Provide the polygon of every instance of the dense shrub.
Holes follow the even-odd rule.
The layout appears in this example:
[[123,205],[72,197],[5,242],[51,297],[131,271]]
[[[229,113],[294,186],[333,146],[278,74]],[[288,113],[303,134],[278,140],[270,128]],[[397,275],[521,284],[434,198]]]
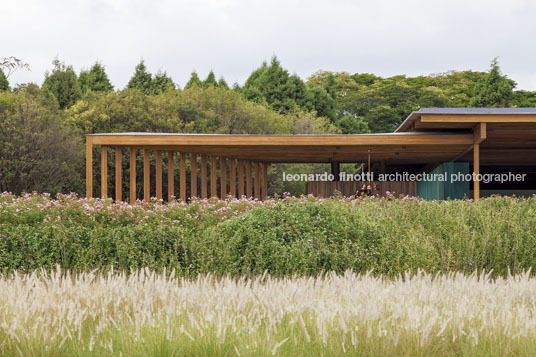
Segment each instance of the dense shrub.
[[492,197],[474,203],[470,201],[444,201],[428,202],[412,198],[316,199],[311,197],[271,199],[264,202],[245,200],[197,200],[188,205],[177,202],[169,204],[139,202],[135,205],[115,204],[110,200],[79,199],[74,195],[59,195],[56,200],[44,195],[30,194],[20,197],[4,194],[0,198],[0,266],[1,270],[48,268],[61,264],[64,268],[77,270],[114,267],[122,270],[147,266],[155,269],[174,268],[180,275],[191,275],[200,272],[211,272],[219,274],[255,274],[267,271],[275,275],[288,274],[310,275],[323,271],[342,271],[349,269],[359,272],[371,270],[392,276],[407,270],[423,269],[429,272],[491,270],[500,275],[532,269],[536,264],[536,199]]

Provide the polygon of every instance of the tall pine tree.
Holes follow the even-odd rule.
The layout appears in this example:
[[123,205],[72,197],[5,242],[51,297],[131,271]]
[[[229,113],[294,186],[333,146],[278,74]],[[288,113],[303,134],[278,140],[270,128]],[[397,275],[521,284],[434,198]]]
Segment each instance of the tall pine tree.
[[510,106],[513,95],[513,90],[517,84],[514,81],[502,75],[499,67],[497,57],[492,62],[488,74],[479,79],[475,86],[474,94],[470,101],[470,105],[476,107],[506,107]]
[[61,62],[56,58],[53,62],[54,68],[51,73],[46,73],[44,82],[42,86],[45,92],[51,93],[56,99],[58,104],[61,109],[67,108],[73,105],[77,100],[81,98],[82,93],[77,76],[72,66],[68,66]]
[[143,59],[139,63],[135,68],[135,72],[133,76],[129,81],[126,88],[132,89],[136,89],[146,94],[150,94],[152,81],[152,75],[148,72]]
[[90,69],[89,71],[81,71],[79,76],[79,80],[81,89],[84,94],[90,90],[94,92],[107,92],[113,90],[113,86],[110,81],[105,71],[105,67],[98,62],[96,62]]
[[202,85],[202,83],[197,74],[196,71],[193,71],[189,80],[185,86],[184,88],[187,89],[194,87],[201,87]]

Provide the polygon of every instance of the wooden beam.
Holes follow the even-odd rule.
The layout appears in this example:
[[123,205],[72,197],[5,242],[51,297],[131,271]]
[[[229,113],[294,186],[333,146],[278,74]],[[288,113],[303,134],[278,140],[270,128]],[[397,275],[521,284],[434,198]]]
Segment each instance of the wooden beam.
[[248,198],[251,198],[253,196],[252,183],[252,162],[251,160],[247,160],[246,163],[246,194]]
[[163,198],[162,191],[162,154],[160,150],[155,151],[155,158],[156,162],[155,165],[156,174],[155,172],[156,188],[156,196],[159,201]]
[[230,190],[230,194],[234,199],[236,196],[236,160],[234,159],[230,159],[229,168],[230,172],[229,179]]
[[150,160],[149,151],[148,149],[144,149],[144,200],[147,202],[151,201],[150,200]]
[[254,167],[255,165],[254,184],[255,198],[259,199],[260,201],[261,197],[261,167],[260,162],[256,161]]
[[482,143],[486,138],[487,136],[486,127],[486,123],[478,123],[475,127],[473,131],[474,135],[474,142],[478,144]]
[[244,194],[244,160],[240,159],[238,161],[238,198],[240,198],[245,195]]
[[478,201],[480,197],[480,188],[479,183],[478,176],[480,173],[480,159],[479,144],[475,142],[473,149],[473,165],[474,181],[474,185],[473,189],[474,193],[474,201]]
[[118,202],[122,201],[122,147],[117,146],[116,148],[115,146],[115,198],[116,202]]
[[180,199],[184,202],[186,202],[187,197],[186,192],[186,153],[182,152],[180,154]]
[[130,185],[129,189],[130,191],[130,203],[131,205],[135,203],[136,201],[136,149],[132,147],[130,149]]
[[190,189],[191,187],[191,193],[190,197],[198,197],[197,186],[197,154],[193,152],[190,156],[191,160],[191,184]]
[[93,195],[93,151],[92,136],[86,136],[86,198],[90,199]]
[[227,171],[226,158],[224,157],[220,157],[220,197],[222,200],[226,198],[227,192],[227,179],[226,175]]
[[[472,144],[473,135],[464,133],[438,133],[407,132],[403,133],[392,133],[368,135],[259,135],[252,136],[242,135],[217,135],[219,136],[198,134],[186,135],[161,135],[132,135],[128,134],[108,135],[92,135],[93,144],[133,146],[160,145],[177,145],[205,147],[210,146],[244,146],[248,147],[255,146],[269,147],[286,146],[320,146],[324,145],[341,146],[358,146],[385,145],[435,145],[439,143],[446,145],[457,145]],[[490,122],[491,120],[478,117],[483,122]],[[526,122],[536,122],[536,114],[531,120]]]
[[265,200],[268,196],[268,185],[267,178],[268,164],[265,162],[263,162],[262,165],[262,199]]
[[205,199],[208,197],[207,192],[207,156],[203,154],[202,156],[201,154],[201,160],[200,165],[201,165],[200,169],[201,173],[201,198]]
[[536,123],[536,115],[532,114],[457,114],[459,115],[451,114],[423,114],[421,117],[421,123],[447,122],[452,123],[465,123],[463,122],[484,123],[486,122],[491,123]]
[[108,164],[107,147],[105,146],[101,146],[101,197],[103,198],[107,198],[108,184]]
[[175,195],[174,192],[174,154],[172,151],[168,151],[168,202],[174,201],[173,200]]
[[217,197],[217,160],[216,156],[212,156],[210,157],[211,161],[211,170],[210,177],[211,197]]

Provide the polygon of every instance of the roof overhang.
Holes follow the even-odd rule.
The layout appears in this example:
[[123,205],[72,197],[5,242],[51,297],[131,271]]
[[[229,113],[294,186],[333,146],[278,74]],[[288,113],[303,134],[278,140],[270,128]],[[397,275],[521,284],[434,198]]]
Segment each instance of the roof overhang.
[[448,161],[464,151],[474,140],[473,133],[432,132],[434,133],[399,133],[348,135],[237,135],[138,133],[96,134],[86,135],[92,144],[108,146],[125,146],[143,149],[174,151],[221,156],[231,158],[283,163],[346,162],[363,162],[368,159],[369,150],[373,161],[388,160],[395,160],[399,163],[413,164]]

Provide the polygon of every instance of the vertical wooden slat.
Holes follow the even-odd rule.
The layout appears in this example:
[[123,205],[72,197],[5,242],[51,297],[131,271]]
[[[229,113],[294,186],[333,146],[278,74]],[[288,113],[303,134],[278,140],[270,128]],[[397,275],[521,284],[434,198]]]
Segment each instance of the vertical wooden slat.
[[473,163],[474,183],[473,181],[474,187],[473,186],[474,196],[474,201],[478,201],[480,197],[480,189],[478,176],[480,172],[480,167],[479,148],[479,144],[475,143],[473,147]]
[[244,197],[244,161],[240,159],[238,161],[238,196],[240,199],[243,195]]
[[107,198],[108,184],[108,164],[107,147],[105,146],[101,146],[101,197],[103,198]]
[[93,195],[93,153],[92,136],[86,136],[86,198],[91,198]]
[[210,181],[211,193],[210,191],[211,197],[217,197],[217,160],[215,156],[211,156],[211,172]]
[[193,153],[191,155],[191,197],[196,197],[198,196],[197,189],[197,154]]
[[229,167],[230,173],[229,177],[230,179],[229,186],[230,184],[230,194],[234,199],[236,196],[236,160],[234,159],[230,159]]
[[130,149],[130,182],[129,186],[130,194],[130,204],[134,204],[136,201],[136,150],[133,146]]
[[150,160],[149,151],[148,149],[144,149],[144,200],[147,202],[151,201],[150,200]]
[[260,201],[261,197],[261,179],[260,181],[261,175],[261,167],[260,162],[256,161],[255,164],[254,183],[255,189],[255,198],[259,199]]
[[224,157],[220,157],[220,197],[221,199],[225,199],[227,194],[227,176],[226,178],[227,169],[226,158]]
[[156,172],[155,176],[156,184],[156,196],[158,200],[162,199],[163,198],[162,191],[162,155],[160,150],[157,150],[155,154],[155,161],[156,159],[155,168]]
[[115,149],[115,200],[118,202],[122,201],[122,147],[116,146]]
[[174,193],[174,154],[172,151],[168,151],[168,202],[171,202],[174,198],[175,194]]
[[262,165],[262,196],[263,200],[267,198],[268,196],[268,189],[267,176],[268,164],[265,162],[263,162]]
[[253,194],[252,185],[252,161],[250,160],[246,160],[246,194],[248,198],[251,198]]
[[201,181],[201,198],[205,199],[208,197],[207,194],[207,156],[205,155],[201,155],[201,160],[200,165],[201,165],[200,169]]
[[180,197],[183,202],[186,202],[187,197],[186,194],[186,153],[182,152],[180,154]]

